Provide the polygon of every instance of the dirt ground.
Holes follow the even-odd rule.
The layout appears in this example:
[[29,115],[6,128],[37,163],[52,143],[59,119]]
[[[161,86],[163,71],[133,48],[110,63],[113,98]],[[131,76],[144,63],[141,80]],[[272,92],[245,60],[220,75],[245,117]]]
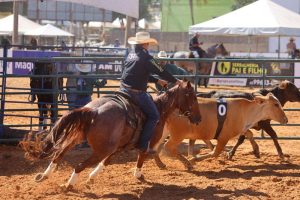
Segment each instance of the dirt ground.
[[[15,146],[0,145],[0,183],[1,199],[119,199],[205,199],[288,199],[300,199],[300,140],[279,140],[284,153],[290,156],[287,162],[281,162],[271,140],[257,140],[261,153],[261,159],[255,158],[251,151],[251,147],[248,141],[240,147],[232,161],[227,161],[223,155],[216,159],[209,159],[196,164],[193,171],[188,172],[180,162],[163,156],[162,160],[167,164],[167,170],[161,170],[157,167],[152,159],[147,160],[143,168],[144,180],[136,180],[132,174],[132,169],[135,165],[136,157],[136,151],[124,152],[113,157],[111,165],[105,168],[104,172],[99,174],[94,184],[86,186],[85,181],[92,169],[86,169],[80,176],[80,183],[72,190],[68,192],[63,192],[59,185],[66,182],[70,176],[74,166],[86,158],[91,152],[89,148],[81,148],[72,150],[65,158],[51,178],[39,183],[34,182],[34,176],[39,172],[44,172],[50,161],[32,162],[24,158],[24,154],[20,148]],[[279,136],[299,136],[299,127],[275,127]],[[286,112],[290,123],[299,123],[299,111]],[[28,123],[28,119],[24,118],[9,117],[5,119],[5,123]],[[29,104],[8,104],[7,108],[16,108],[33,107]],[[27,82],[18,80],[9,80],[8,84],[14,85],[19,84],[26,86]],[[289,103],[284,108],[300,108],[300,103]],[[22,96],[18,97],[7,96],[7,99],[21,100],[25,101],[27,97]],[[186,155],[187,146],[184,142],[179,149]],[[205,147],[200,140],[196,146],[197,150]],[[234,144],[235,139],[227,145],[227,149]],[[208,149],[201,149],[201,153],[208,152]],[[210,87],[211,90],[217,87]]]

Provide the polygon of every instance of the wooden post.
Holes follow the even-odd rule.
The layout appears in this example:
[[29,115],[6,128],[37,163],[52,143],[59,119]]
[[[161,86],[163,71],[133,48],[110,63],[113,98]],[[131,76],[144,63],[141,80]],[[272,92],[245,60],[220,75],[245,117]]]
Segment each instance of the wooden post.
[[127,40],[129,36],[131,33],[131,24],[132,18],[130,16],[126,16],[126,22],[127,20],[125,32],[124,45],[125,49],[127,46]]
[[19,5],[18,1],[14,1],[13,4],[13,19],[14,17],[13,24],[13,28],[12,43],[13,45],[17,45],[18,43],[18,13],[19,9],[18,11],[19,6],[17,5]]

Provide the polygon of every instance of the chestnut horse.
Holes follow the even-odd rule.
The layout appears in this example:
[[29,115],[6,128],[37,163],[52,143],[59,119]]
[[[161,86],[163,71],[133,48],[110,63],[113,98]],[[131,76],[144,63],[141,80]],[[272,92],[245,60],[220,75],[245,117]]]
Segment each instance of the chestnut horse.
[[[205,75],[209,75],[211,70],[212,64],[211,62],[199,62],[196,66],[196,62],[186,61],[174,61],[175,65],[183,68],[189,72],[191,72],[194,74]],[[228,52],[224,46],[222,42],[221,44],[216,44],[212,46],[207,49],[207,52],[205,52],[203,58],[213,58],[217,56],[224,56],[228,55]],[[171,57],[174,58],[195,58],[192,52],[186,51],[179,51],[174,53]],[[208,78],[204,78],[203,80],[203,84],[206,88],[208,83]],[[200,87],[201,81],[201,77],[198,83]]]
[[[36,181],[41,181],[49,176],[55,169],[58,163],[66,152],[76,145],[86,139],[91,147],[93,151],[92,155],[86,160],[76,166],[72,175],[67,183],[62,186],[67,189],[75,185],[78,181],[79,173],[88,167],[98,164],[94,171],[89,175],[88,182],[94,179],[98,172],[102,170],[104,166],[108,164],[108,159],[119,150],[123,149],[130,143],[135,131],[127,122],[127,117],[126,110],[118,103],[104,96],[91,102],[82,108],[76,109],[66,114],[58,121],[50,132],[43,141],[39,140],[34,141],[30,141],[30,138],[25,138],[21,143],[21,147],[26,151],[27,155],[37,159],[50,158],[52,161],[44,173],[41,173],[36,176]],[[157,125],[153,135],[152,140],[159,140],[162,135],[165,122],[169,115],[176,109],[187,117],[191,123],[199,123],[201,118],[196,96],[193,88],[189,82],[184,82],[179,85],[177,85],[155,98],[154,101],[160,113],[160,120]],[[139,152],[139,158],[148,156],[144,152]]]

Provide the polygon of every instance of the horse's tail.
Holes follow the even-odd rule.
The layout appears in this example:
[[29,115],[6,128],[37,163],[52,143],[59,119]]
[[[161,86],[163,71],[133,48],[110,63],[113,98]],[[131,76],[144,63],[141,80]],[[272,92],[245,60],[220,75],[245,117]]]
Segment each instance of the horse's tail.
[[97,113],[95,110],[85,107],[81,107],[83,108],[75,109],[63,116],[58,120],[53,128],[49,134],[43,139],[40,133],[32,137],[34,138],[33,142],[30,134],[26,136],[20,144],[21,148],[25,151],[28,158],[35,159],[40,159],[51,158],[60,154],[80,143],[86,138],[86,134],[94,120]]

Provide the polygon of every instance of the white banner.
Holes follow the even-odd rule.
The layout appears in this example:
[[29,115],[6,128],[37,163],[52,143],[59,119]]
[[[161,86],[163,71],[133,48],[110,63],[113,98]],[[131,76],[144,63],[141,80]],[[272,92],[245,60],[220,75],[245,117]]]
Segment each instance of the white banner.
[[[7,64],[7,74],[12,74],[12,64],[13,63],[9,62]],[[0,60],[0,73],[3,73],[3,60]],[[8,50],[8,54],[7,57],[12,57],[12,51],[10,50]],[[0,49],[0,57],[3,57],[3,49]]]
[[[300,63],[298,62],[296,62],[294,66],[295,66],[294,71],[294,76],[300,76]],[[294,79],[294,83],[299,89],[300,87],[300,79]]]

